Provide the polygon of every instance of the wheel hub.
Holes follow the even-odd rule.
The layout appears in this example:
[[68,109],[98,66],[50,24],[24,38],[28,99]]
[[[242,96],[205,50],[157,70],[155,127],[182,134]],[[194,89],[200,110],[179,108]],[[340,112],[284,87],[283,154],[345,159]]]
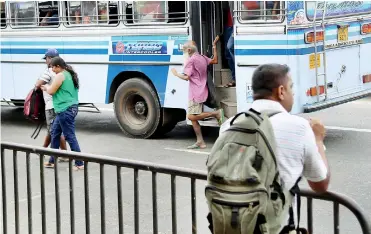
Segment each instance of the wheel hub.
[[139,115],[144,115],[146,111],[146,106],[144,102],[142,101],[138,101],[137,103],[136,101],[135,108],[135,112]]

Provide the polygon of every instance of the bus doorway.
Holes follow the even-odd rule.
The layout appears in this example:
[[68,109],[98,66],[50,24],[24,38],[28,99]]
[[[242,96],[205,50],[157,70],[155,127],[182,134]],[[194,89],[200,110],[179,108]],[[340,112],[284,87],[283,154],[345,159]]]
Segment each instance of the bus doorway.
[[[211,57],[213,53],[212,48],[212,44],[216,36],[220,35],[219,43],[217,44],[218,64],[209,67],[209,71],[212,75],[214,84],[216,91],[216,96],[220,105],[224,110],[226,117],[230,117],[236,114],[237,109],[236,92],[236,87],[226,87],[227,84],[231,82],[232,78],[231,71],[226,58],[226,46],[228,38],[225,38],[224,33],[225,26],[227,22],[228,12],[230,9],[229,2],[215,1],[202,1],[200,2],[191,2],[192,6],[192,30],[193,39],[197,44],[200,53],[205,55]],[[201,125],[209,125],[209,123],[204,123],[200,122]],[[207,107],[205,110],[208,111]]]

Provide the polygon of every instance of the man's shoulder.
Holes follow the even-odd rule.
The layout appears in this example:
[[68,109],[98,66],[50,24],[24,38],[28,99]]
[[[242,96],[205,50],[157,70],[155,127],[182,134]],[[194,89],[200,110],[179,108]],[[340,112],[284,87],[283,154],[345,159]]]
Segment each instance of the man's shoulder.
[[281,122],[282,121],[283,121],[290,125],[297,126],[308,127],[310,126],[308,120],[300,116],[295,115],[288,113],[281,113],[281,115],[278,115],[276,116],[280,118],[274,118],[273,116],[273,119]]

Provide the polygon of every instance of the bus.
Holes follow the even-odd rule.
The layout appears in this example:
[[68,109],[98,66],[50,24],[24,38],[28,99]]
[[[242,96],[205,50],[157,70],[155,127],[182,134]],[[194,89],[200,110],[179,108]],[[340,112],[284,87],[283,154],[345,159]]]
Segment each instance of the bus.
[[[119,126],[126,135],[137,138],[150,138],[170,132],[177,123],[186,119],[188,83],[172,75],[171,68],[182,70],[183,62],[182,45],[189,40],[195,40],[201,54],[212,56],[212,42],[217,35],[224,35],[224,27],[228,12],[232,12],[236,83],[236,87],[224,87],[230,80],[231,72],[225,57],[226,53],[225,44],[222,36],[218,48],[219,63],[209,68],[215,90],[218,103],[225,111],[226,118],[249,108],[252,102],[251,77],[257,66],[267,63],[287,64],[291,69],[294,84],[295,100],[292,114],[309,113],[365,97],[371,93],[371,1],[189,1],[6,1],[1,3],[1,100],[20,104],[45,68],[43,56],[47,48],[56,48],[60,54],[79,74],[81,86],[79,96],[81,104],[113,103],[115,115]],[[217,126],[216,121],[205,119],[200,125]]]

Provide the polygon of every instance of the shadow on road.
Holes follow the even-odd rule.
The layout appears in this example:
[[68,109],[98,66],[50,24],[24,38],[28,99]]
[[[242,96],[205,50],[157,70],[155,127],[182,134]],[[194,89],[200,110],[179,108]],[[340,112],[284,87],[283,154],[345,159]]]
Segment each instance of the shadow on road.
[[[119,137],[126,137],[122,132],[117,123],[114,114],[110,112],[97,113],[93,113],[87,112],[84,110],[79,112],[76,121],[76,128],[87,133],[102,133],[106,134],[115,135]],[[1,106],[1,124],[11,125],[21,127],[33,128],[37,126],[23,116],[23,108],[16,107],[10,106]],[[164,136],[156,139],[157,140],[161,140],[172,139],[176,140],[191,139],[195,138],[195,135],[193,131],[192,126],[188,126],[185,121],[179,123],[173,130]],[[218,136],[219,128],[213,127],[202,127],[202,132],[204,137],[206,141],[210,142],[214,142]]]

